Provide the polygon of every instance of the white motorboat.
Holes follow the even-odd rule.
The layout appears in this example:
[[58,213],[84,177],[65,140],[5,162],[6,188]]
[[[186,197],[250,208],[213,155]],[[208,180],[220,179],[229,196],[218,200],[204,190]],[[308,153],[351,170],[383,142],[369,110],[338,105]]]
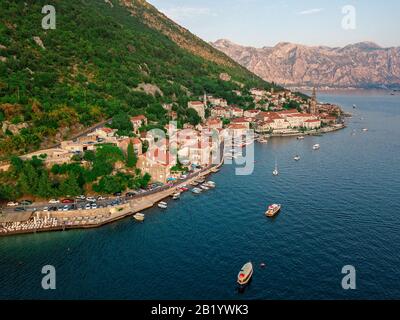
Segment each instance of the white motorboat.
[[215,182],[211,181],[209,181],[206,183],[207,187],[211,188],[215,188],[216,186]]
[[203,184],[199,187],[204,190],[209,190],[209,188],[206,183],[204,184]]
[[274,217],[281,209],[281,205],[279,204],[273,204],[271,205],[270,205],[265,213],[266,216],[269,217]]
[[297,161],[299,161],[301,159],[299,155],[295,155],[297,156],[294,156],[294,160]]
[[203,190],[199,188],[193,188],[192,191],[192,193],[196,194],[200,194]]
[[177,192],[173,194],[172,197],[173,200],[177,200],[181,198],[180,197],[181,193],[179,192]]
[[303,140],[306,138],[304,136],[301,136],[297,137],[297,140]]
[[278,164],[277,166],[277,161],[275,161],[275,168],[273,172],[274,177],[275,176],[278,176],[279,175]]
[[313,150],[319,150],[320,149],[320,145],[319,144],[316,144],[313,146]]
[[160,202],[159,204],[158,202],[158,207],[162,209],[167,209],[168,206],[166,202]]
[[240,271],[237,277],[237,282],[240,286],[244,286],[248,284],[252,277],[253,273],[253,266],[251,262],[249,262],[245,264]]
[[145,215],[141,213],[137,213],[133,216],[136,221],[140,221],[140,222],[144,221],[145,217]]

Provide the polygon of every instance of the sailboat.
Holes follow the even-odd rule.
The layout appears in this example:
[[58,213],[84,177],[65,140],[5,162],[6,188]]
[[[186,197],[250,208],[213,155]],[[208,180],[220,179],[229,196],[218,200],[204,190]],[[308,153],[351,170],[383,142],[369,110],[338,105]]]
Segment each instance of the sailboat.
[[275,160],[275,168],[273,172],[273,173],[274,176],[278,176],[279,174],[278,165],[277,164],[277,160]]

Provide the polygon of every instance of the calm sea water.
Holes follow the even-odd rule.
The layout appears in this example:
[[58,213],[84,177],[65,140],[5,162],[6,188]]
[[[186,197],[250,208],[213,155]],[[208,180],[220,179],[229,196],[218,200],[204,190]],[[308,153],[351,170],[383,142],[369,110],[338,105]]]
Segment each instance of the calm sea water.
[[[254,174],[247,176],[235,176],[235,166],[225,165],[219,174],[212,176],[218,187],[198,197],[187,192],[180,201],[170,203],[166,213],[156,209],[149,210],[144,224],[135,223],[131,218],[94,230],[63,232],[0,238],[0,298],[81,299],[276,299],[383,299],[400,298],[400,114],[400,97],[378,94],[330,94],[319,95],[321,100],[338,103],[355,114],[347,129],[320,137],[309,137],[299,142],[295,138],[273,139],[266,145],[256,144],[256,161]],[[252,261],[255,266],[254,280],[243,294],[238,294],[235,284],[237,273],[246,261]],[[57,272],[57,289],[52,291],[41,290],[41,267],[48,264],[55,265]],[[341,288],[341,270],[344,265],[353,265],[357,271],[357,291],[346,291]],[[274,202],[283,203],[282,213],[273,221],[264,217],[266,205]],[[271,175],[277,157],[281,174],[278,178]],[[322,144],[320,151],[311,151],[314,143]],[[298,162],[292,161],[296,153],[303,158]],[[258,268],[261,262],[268,264],[265,269]],[[361,131],[364,127],[370,128],[366,134]],[[353,111],[352,104],[357,104],[359,108]],[[357,134],[351,135],[354,128]]]

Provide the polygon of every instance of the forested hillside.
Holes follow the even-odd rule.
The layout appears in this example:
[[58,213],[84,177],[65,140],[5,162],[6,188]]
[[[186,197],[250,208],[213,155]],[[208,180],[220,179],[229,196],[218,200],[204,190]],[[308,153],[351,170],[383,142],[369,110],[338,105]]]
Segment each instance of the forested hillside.
[[[42,7],[50,1],[34,0],[9,0],[0,2],[0,156],[3,160],[13,154],[19,154],[51,145],[65,139],[91,125],[120,113],[131,115],[145,113],[152,122],[166,121],[165,113],[161,106],[162,103],[177,102],[178,117],[183,121],[187,115],[186,104],[188,99],[202,95],[204,91],[224,97],[231,103],[245,103],[246,97],[237,97],[231,89],[245,90],[253,86],[268,88],[270,85],[248,71],[223,54],[168,19],[144,1],[64,0],[52,0],[51,4],[56,8],[56,30],[46,30],[42,29]],[[221,73],[228,73],[231,81],[220,80]]]

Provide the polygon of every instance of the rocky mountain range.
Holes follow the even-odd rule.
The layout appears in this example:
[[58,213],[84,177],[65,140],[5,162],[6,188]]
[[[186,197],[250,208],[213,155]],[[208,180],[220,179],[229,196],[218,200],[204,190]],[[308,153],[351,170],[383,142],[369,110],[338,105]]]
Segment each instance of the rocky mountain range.
[[400,87],[400,47],[383,48],[373,42],[363,42],[341,47],[334,48],[323,46],[314,47],[284,42],[280,43],[273,47],[256,48],[238,45],[228,40],[221,39],[211,44],[248,69],[264,79],[289,87],[310,87],[315,86],[321,88],[359,88]]

